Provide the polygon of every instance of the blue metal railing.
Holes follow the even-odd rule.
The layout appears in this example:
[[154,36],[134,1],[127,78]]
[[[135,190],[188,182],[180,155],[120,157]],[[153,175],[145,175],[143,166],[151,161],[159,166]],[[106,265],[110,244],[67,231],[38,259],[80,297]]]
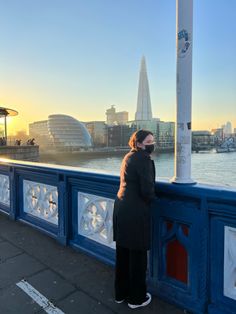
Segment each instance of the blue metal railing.
[[[159,181],[156,185],[157,197],[152,206],[152,246],[149,258],[149,274],[148,278],[149,286],[153,293],[170,302],[196,313],[236,313],[236,258],[234,258],[236,243],[236,189],[231,189],[202,185],[189,186],[173,184]],[[69,245],[84,251],[109,264],[114,264],[114,244],[112,240],[112,212],[113,204],[119,185],[119,177],[72,167],[53,166],[44,164],[25,162],[16,162],[9,160],[0,160],[0,210],[14,219],[20,220],[42,231],[55,238],[64,245]]]

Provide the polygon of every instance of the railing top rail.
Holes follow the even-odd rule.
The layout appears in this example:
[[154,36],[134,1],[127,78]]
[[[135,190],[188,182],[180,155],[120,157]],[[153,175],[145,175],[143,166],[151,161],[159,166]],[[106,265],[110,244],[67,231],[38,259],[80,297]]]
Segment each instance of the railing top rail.
[[183,185],[185,184],[180,185],[168,182],[168,181],[159,181],[156,183],[157,187],[157,191],[170,195],[170,194],[188,197],[193,198],[203,199],[204,198],[208,200],[215,200],[228,201],[232,202],[236,204],[236,188],[234,187],[221,186],[206,184],[200,184],[200,183],[193,185]]
[[[157,193],[165,193],[179,195],[188,197],[197,198],[218,199],[236,202],[236,187],[231,187],[215,185],[201,184],[200,183],[193,185],[184,184],[180,185],[169,182],[168,180],[159,179],[156,183]],[[6,165],[26,169],[30,169],[34,168],[40,170],[56,171],[56,172],[69,174],[76,175],[76,174],[86,176],[87,174],[91,177],[96,178],[106,179],[118,182],[119,180],[118,175],[114,175],[104,170],[100,170],[88,168],[84,168],[71,166],[67,166],[54,164],[49,164],[36,162],[22,161],[3,158],[0,158],[0,165]]]
[[73,172],[79,172],[95,174],[99,174],[111,176],[115,176],[104,170],[94,169],[90,168],[86,168],[71,166],[60,165],[56,164],[52,164],[36,162],[26,161],[16,160],[4,158],[0,158],[0,165],[2,164],[7,165],[23,167],[46,168],[45,169],[53,170],[57,170]]

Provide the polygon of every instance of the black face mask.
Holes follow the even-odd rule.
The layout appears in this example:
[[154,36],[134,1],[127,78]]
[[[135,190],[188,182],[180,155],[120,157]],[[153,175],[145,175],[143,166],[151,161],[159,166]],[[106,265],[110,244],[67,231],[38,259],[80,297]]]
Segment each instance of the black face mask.
[[145,145],[145,151],[150,154],[153,152],[155,147],[154,148],[154,144],[150,144],[152,145]]

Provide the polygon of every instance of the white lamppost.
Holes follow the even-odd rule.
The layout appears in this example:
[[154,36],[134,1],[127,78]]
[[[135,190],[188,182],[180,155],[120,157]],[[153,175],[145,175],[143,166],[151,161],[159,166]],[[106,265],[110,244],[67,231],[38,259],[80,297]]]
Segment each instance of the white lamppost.
[[192,40],[193,18],[193,0],[177,0],[177,34],[176,38],[177,52],[177,80],[176,101],[177,105],[176,112],[175,139],[175,175],[172,181],[173,183],[188,184],[193,184],[194,182],[191,178],[191,115],[192,93]]

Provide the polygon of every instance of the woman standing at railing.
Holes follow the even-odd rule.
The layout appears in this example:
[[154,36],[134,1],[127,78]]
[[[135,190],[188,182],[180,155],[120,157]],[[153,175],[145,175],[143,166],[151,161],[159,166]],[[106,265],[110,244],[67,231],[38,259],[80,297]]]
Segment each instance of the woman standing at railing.
[[151,296],[146,290],[147,249],[150,250],[150,204],[155,196],[155,167],[150,155],[154,149],[154,138],[152,132],[145,130],[139,130],[132,135],[129,141],[129,145],[132,149],[124,158],[122,162],[120,177],[120,186],[114,206],[113,222],[114,234],[114,241],[116,241],[116,259],[115,282],[115,298],[117,303],[121,303],[126,300],[129,307],[134,309],[148,305],[151,301]]

